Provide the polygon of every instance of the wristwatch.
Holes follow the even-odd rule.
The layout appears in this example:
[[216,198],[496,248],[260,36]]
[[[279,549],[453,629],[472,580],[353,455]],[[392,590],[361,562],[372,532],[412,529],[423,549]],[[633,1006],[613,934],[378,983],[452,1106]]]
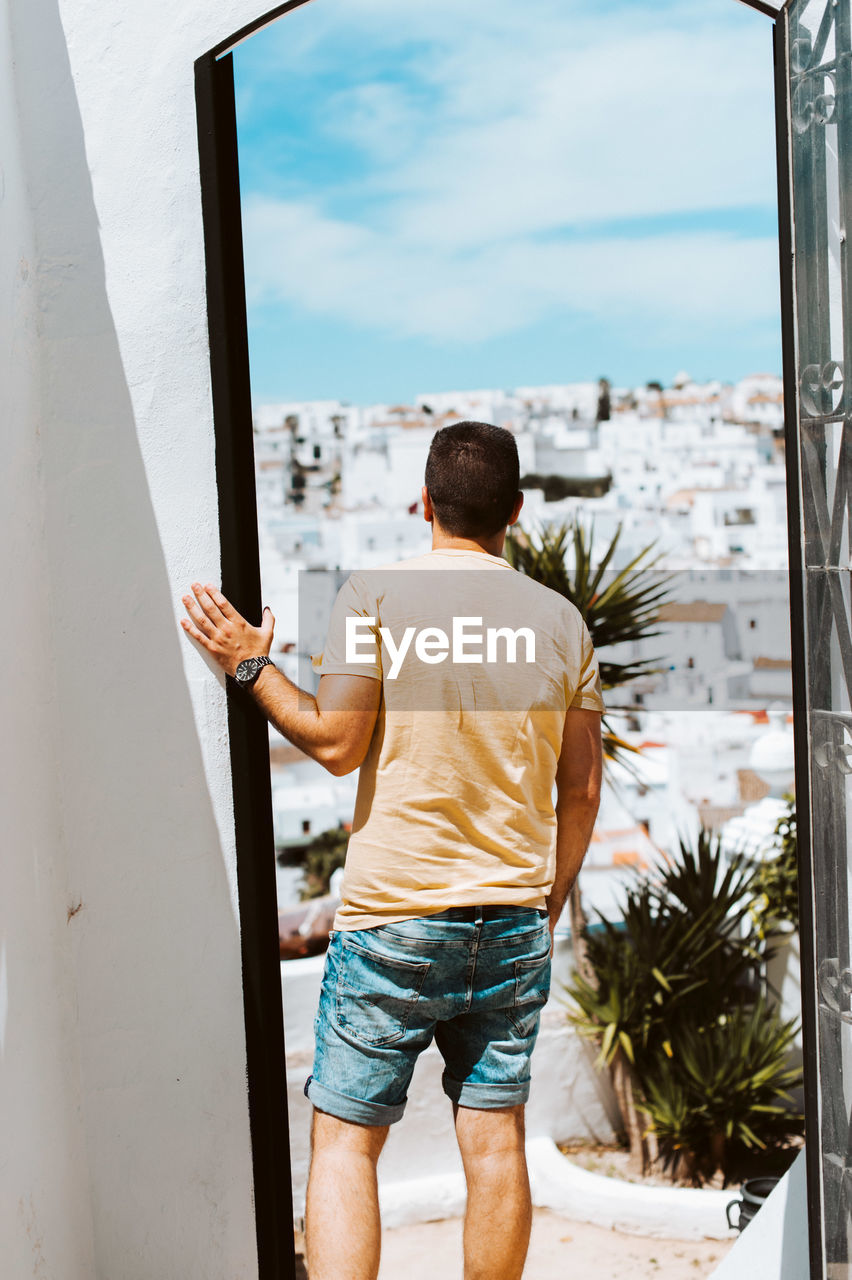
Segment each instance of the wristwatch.
[[263,656],[246,658],[239,663],[235,671],[234,678],[239,688],[247,689],[252,685],[263,668],[268,665],[274,665],[269,657]]

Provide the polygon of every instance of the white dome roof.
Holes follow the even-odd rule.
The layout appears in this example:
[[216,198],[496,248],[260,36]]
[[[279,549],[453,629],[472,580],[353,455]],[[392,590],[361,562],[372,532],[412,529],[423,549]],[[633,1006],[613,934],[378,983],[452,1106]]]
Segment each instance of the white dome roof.
[[749,767],[761,776],[768,772],[774,773],[781,772],[793,774],[794,768],[794,743],[792,734],[782,731],[772,730],[761,736],[754,744],[749,757]]
[[748,807],[743,814],[730,820],[722,826],[720,834],[722,849],[729,856],[741,852],[753,857],[774,855],[777,851],[773,839],[776,823],[787,811],[787,804],[781,799],[768,796]]
[[791,789],[794,781],[794,739],[787,727],[787,710],[783,704],[775,703],[769,709],[770,728],[755,741],[749,756],[749,767],[769,785],[776,796]]

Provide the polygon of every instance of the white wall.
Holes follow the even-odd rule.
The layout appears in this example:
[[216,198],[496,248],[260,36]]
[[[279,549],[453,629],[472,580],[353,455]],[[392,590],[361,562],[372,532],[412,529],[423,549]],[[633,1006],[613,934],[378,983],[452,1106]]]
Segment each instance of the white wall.
[[5,563],[3,696],[4,890],[0,903],[0,1058],[3,1068],[0,1216],[4,1274],[114,1280],[174,1276],[232,1279],[257,1275],[228,750],[223,689],[178,630],[179,596],[194,576],[217,577],[219,563],[193,79],[194,58],[258,13],[257,0],[97,3],[93,0],[0,0],[0,390],[4,438],[0,516]]
[[[0,910],[0,1119],[3,1153],[0,1159],[0,1229],[4,1272],[11,1277],[35,1274],[39,1260],[72,1280],[92,1274],[92,1240],[84,1134],[79,1114],[79,1061],[73,1029],[74,999],[63,858],[59,849],[60,809],[54,782],[58,765],[51,738],[55,676],[50,659],[48,599],[42,587],[47,563],[37,434],[40,416],[37,350],[38,314],[35,253],[18,131],[14,80],[0,73],[0,379],[5,463],[0,468],[0,517],[2,521],[4,617],[15,620],[15,632],[6,627],[3,666],[7,676],[0,684],[2,844]],[[7,12],[0,10],[0,68],[11,65],[11,35]]]
[[810,1275],[809,1256],[805,1154],[803,1150],[755,1216],[742,1233],[719,1267],[712,1272],[711,1280],[803,1280]]

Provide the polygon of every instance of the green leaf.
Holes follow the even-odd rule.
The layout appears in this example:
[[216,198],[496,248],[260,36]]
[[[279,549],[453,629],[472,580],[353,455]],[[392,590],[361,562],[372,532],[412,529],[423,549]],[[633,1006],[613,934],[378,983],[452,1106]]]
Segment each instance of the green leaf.
[[616,1023],[610,1022],[606,1028],[603,1037],[601,1045],[601,1059],[606,1060],[610,1053],[617,1028]]
[[626,1055],[632,1064],[635,1064],[635,1059],[632,1044],[630,1038],[624,1030],[621,1030],[618,1037]]
[[656,979],[664,989],[667,992],[671,993],[672,989],[669,983],[661,971],[655,966],[651,968],[651,972]]

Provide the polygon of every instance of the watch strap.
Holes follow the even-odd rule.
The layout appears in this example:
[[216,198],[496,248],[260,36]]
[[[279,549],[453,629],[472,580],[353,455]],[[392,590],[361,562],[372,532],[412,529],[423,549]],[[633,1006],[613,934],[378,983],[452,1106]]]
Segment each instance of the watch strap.
[[242,660],[237,667],[235,675],[236,683],[242,688],[249,688],[257,678],[260,672],[266,665],[275,665],[267,655],[263,655]]

